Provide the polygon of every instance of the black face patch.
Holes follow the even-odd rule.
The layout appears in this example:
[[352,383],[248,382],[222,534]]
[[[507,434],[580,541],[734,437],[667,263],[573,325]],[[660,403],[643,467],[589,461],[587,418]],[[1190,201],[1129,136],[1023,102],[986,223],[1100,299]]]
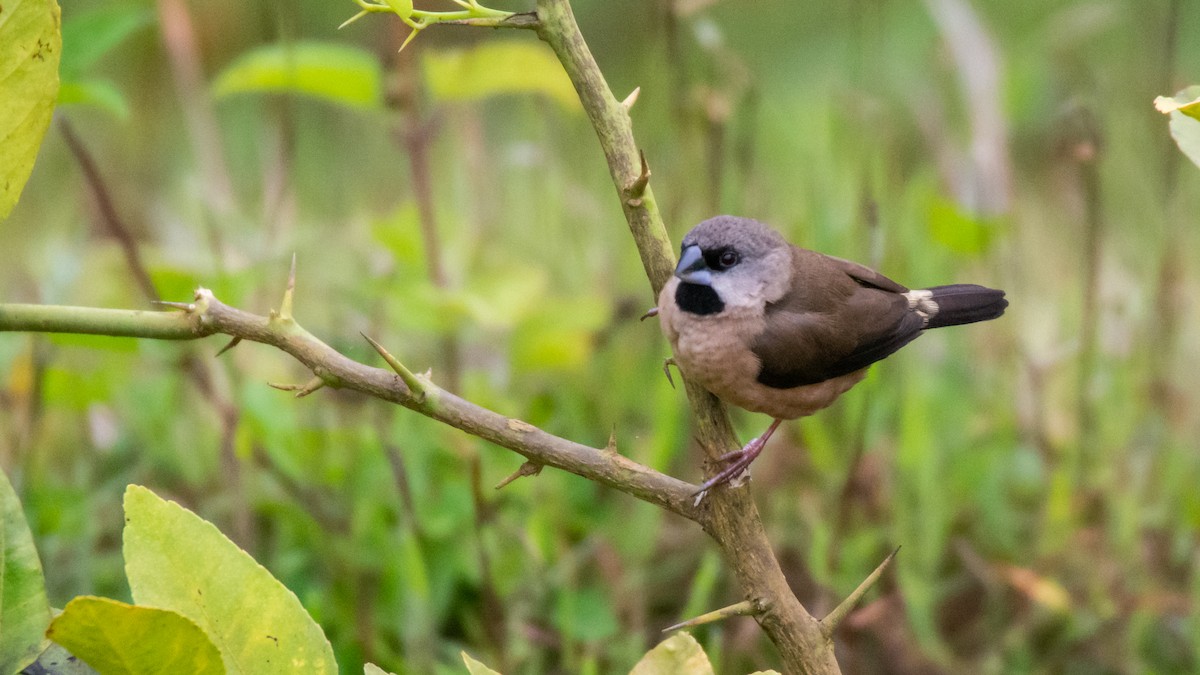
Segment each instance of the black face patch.
[[680,283],[675,294],[675,300],[678,307],[685,312],[698,315],[709,315],[721,312],[725,306],[718,294],[711,286],[687,283]]

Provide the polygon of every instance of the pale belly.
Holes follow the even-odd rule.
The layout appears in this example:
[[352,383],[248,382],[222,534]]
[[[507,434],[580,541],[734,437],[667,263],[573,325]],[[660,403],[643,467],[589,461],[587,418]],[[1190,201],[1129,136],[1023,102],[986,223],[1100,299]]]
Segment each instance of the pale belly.
[[[747,345],[762,329],[762,317],[749,311],[729,311],[710,316],[684,315],[670,302],[660,302],[660,322],[674,352],[675,362],[685,377],[699,384],[727,403],[752,411],[783,419],[794,419],[812,414],[830,405],[840,396],[865,377],[866,369],[814,384],[785,389],[769,387],[756,381],[762,364]],[[674,285],[670,283],[663,293],[670,292]]]

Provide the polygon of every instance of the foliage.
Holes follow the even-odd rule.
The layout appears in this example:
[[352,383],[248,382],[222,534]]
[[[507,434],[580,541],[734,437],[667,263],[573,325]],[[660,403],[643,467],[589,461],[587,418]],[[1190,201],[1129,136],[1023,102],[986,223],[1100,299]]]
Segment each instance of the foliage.
[[17,672],[30,663],[43,648],[43,631],[50,618],[50,610],[46,596],[42,570],[32,537],[23,515],[19,501],[6,476],[0,471],[0,633],[4,638],[0,643],[0,672]]
[[[755,470],[754,490],[794,585],[809,608],[831,607],[899,544],[895,570],[837,637],[854,672],[1193,672],[1197,666],[1198,402],[1197,234],[1187,225],[1200,197],[1200,176],[1169,143],[1165,123],[1147,104],[1170,65],[1200,63],[1181,17],[1146,3],[973,3],[1003,65],[999,97],[1010,176],[1004,213],[980,214],[956,187],[993,180],[969,169],[979,100],[955,88],[978,64],[953,62],[942,31],[916,3],[707,3],[577,2],[580,23],[618,95],[643,87],[632,113],[662,207],[676,235],[714,211],[755,215],[812,248],[863,261],[912,286],[963,280],[1007,288],[1013,307],[1001,322],[923,338],[879,367],[834,408],[785,428]],[[319,336],[364,359],[357,332],[364,329],[402,356],[471,399],[596,446],[615,428],[618,451],[684,477],[700,475],[681,395],[660,376],[665,347],[654,326],[635,322],[651,301],[586,121],[520,92],[467,100],[435,99],[418,61],[477,50],[497,36],[467,29],[430,30],[401,55],[390,25],[363,20],[334,34],[345,7],[306,0],[284,16],[266,2],[193,7],[205,87],[257,46],[334,41],[384,57],[381,79],[412,87],[409,104],[383,99],[386,116],[292,97],[232,95],[210,109],[207,94],[180,87],[160,27],[144,19],[83,69],[87,80],[109,81],[127,105],[129,120],[64,108],[97,159],[150,275],[166,298],[181,300],[202,283],[233,304],[266,312],[294,250],[300,259],[296,314]],[[119,547],[119,491],[138,482],[188,503],[271,569],[321,625],[346,673],[371,660],[395,672],[462,672],[463,649],[502,672],[624,672],[676,621],[737,599],[716,552],[686,524],[552,470],[492,491],[520,460],[406,412],[327,389],[299,402],[262,385],[304,377],[292,362],[247,344],[213,360],[218,344],[193,347],[101,339],[0,335],[0,463],[11,472],[45,565],[51,603],[89,594],[129,600]],[[0,228],[0,299],[123,307],[141,302],[120,242],[98,223],[74,160],[52,134],[18,206]],[[735,621],[696,633],[719,673],[771,666],[765,645]],[[433,209],[422,216],[409,146],[388,139],[424,139]],[[423,229],[432,219],[445,279],[435,284]],[[120,5],[94,0],[69,9],[63,23]],[[764,419],[739,417],[743,438],[761,431]],[[194,378],[195,363],[212,364],[208,381]],[[503,37],[539,50],[530,34]]]
[[0,146],[0,221],[7,217],[16,203],[32,170],[42,138],[49,124],[59,85],[58,71],[62,48],[60,28],[60,10],[55,0],[25,0],[10,4],[0,17],[0,138],[4,141]]

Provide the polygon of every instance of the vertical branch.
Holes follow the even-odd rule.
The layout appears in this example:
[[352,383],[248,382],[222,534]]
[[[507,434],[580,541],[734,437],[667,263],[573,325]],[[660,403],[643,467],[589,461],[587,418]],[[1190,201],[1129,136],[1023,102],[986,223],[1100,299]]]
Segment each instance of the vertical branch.
[[[568,0],[537,0],[538,36],[554,50],[577,92],[600,141],[630,229],[655,297],[669,278],[675,265],[672,249],[634,140],[629,112],[610,91],[577,26]],[[780,651],[786,673],[839,673],[830,639],[823,632],[819,622],[806,611],[790,589],[772,549],[749,489],[716,489],[704,499],[709,510],[701,515],[700,522],[721,548],[746,597],[765,609],[756,619]],[[684,382],[697,426],[697,438],[710,458],[738,446],[725,408],[708,392],[692,382]]]

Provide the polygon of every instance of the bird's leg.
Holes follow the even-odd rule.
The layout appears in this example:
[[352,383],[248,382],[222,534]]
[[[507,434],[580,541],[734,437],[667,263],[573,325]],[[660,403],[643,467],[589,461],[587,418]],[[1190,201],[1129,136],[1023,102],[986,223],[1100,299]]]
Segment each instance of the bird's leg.
[[746,470],[763,449],[767,441],[782,422],[782,419],[775,419],[764,433],[747,444],[739,450],[724,454],[715,460],[719,462],[732,462],[715,475],[701,484],[694,494],[699,495],[718,485],[730,482]]

